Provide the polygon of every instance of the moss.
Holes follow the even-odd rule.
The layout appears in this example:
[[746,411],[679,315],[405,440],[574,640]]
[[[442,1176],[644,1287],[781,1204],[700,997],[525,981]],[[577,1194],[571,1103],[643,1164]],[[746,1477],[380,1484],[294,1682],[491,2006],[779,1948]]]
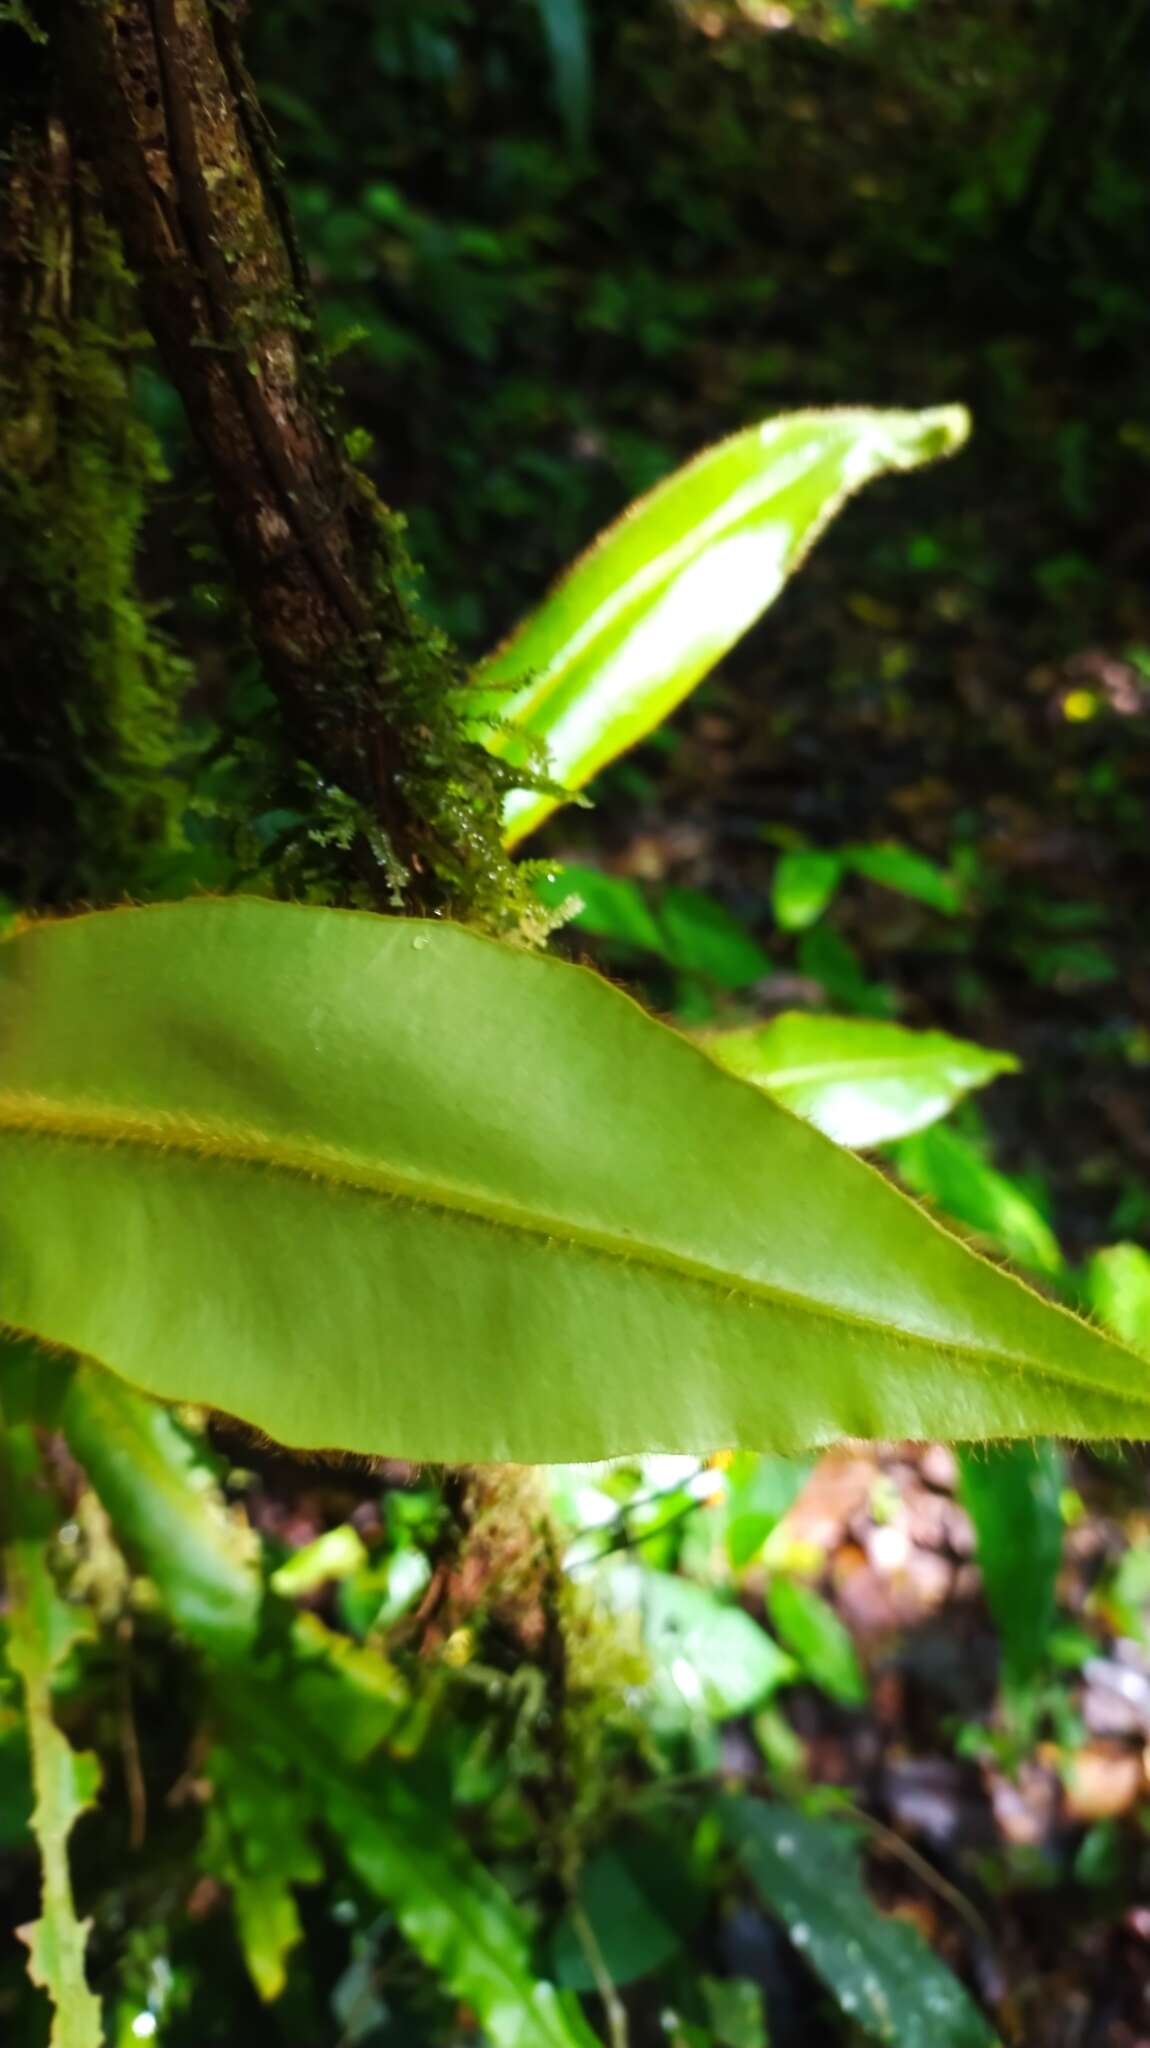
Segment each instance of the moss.
[[136,559],[148,492],[165,473],[157,442],[132,405],[130,361],[138,340],[124,329],[132,289],[118,245],[69,164],[60,178],[45,173],[29,138],[17,138],[13,153],[17,202],[10,217],[9,267],[20,277],[22,322],[3,336],[0,444],[0,597],[7,624],[0,709],[0,885],[28,904],[104,896],[130,888],[145,852],[177,834],[178,792],[168,776],[175,714],[187,673],[137,591]]
[[[471,732],[467,671],[448,639],[421,615],[413,598],[418,576],[407,550],[403,519],[382,504],[364,473],[353,471],[368,555],[365,579],[379,623],[378,632],[341,646],[315,688],[330,701],[332,722],[357,724],[368,735],[384,717],[394,758],[388,770],[406,822],[407,856],[402,857],[379,818],[345,791],[325,784],[307,767],[311,795],[305,830],[284,857],[287,877],[322,882],[322,848],[344,854],[358,841],[367,844],[382,873],[387,896],[395,908],[441,909],[482,929],[534,943],[542,933],[529,870],[513,864],[502,845],[501,816],[504,793],[525,776],[489,754]],[[379,900],[363,882],[350,900]]]

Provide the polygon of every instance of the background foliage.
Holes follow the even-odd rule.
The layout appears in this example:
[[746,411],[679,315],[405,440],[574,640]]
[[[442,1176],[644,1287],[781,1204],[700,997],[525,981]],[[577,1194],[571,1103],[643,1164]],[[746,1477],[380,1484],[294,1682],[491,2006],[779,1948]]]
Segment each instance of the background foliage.
[[[559,941],[690,1026],[754,1033],[758,1061],[763,1021],[794,1010],[927,1028],[1004,1054],[994,1087],[932,1122],[992,1067],[930,1096],[915,1125],[835,1131],[847,1143],[891,1141],[898,1174],[971,1233],[1138,1343],[1150,1342],[1146,800],[1150,790],[1150,441],[1143,254],[1148,12],[1060,1],[644,0],[633,6],[398,0],[391,6],[286,0],[254,11],[247,43],[278,133],[328,339],[385,498],[406,508],[429,611],[480,656],[608,517],[706,441],[795,404],[967,402],[977,427],[965,454],[920,478],[872,485],[772,612],[667,727],[547,827],[542,895],[585,905]],[[302,1467],[195,1415],[167,1419],[79,1373],[59,1388],[54,1480],[71,1505],[52,1556],[64,1592],[56,1712],[79,1756],[76,1801],[106,1787],[73,1832],[74,1886],[113,2040],[502,2044],[665,2043],[701,2048],[876,2040],[1133,2048],[1149,2031],[1145,1744],[1150,1733],[1150,1577],[1143,1460],[1058,1451],[844,1453],[822,1462],[652,1460],[472,1497],[415,1468]],[[26,872],[6,840],[4,884],[15,898],[74,903],[111,872],[117,893],[171,895],[258,878],[296,822],[269,769],[276,719],[231,607],[175,400],[144,354],[131,370],[138,431],[155,435],[169,471],[144,533],[144,583],[194,675],[167,760],[162,819],[131,865],[96,809],[74,873]],[[36,1915],[26,1735],[9,1676],[0,1679],[0,1911],[7,1931]],[[8,1932],[0,1949],[0,2024],[17,2048],[46,2039],[46,2015]]]

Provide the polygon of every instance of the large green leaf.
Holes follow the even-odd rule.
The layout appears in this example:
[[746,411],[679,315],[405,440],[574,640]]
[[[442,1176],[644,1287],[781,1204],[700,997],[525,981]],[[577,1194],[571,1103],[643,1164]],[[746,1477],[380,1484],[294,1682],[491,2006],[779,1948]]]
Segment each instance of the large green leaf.
[[1142,1436],[1150,1423],[1150,1364],[977,1257],[877,1175],[586,971],[439,924],[262,902],[209,900],[43,923],[0,945],[0,1319],[43,1340],[93,1356],[145,1390],[234,1412],[290,1445],[334,1445],[425,1460],[589,1461],[638,1449],[800,1448],[848,1437]]
[[840,1143],[859,1148],[897,1139],[924,1128],[946,1114],[965,1093],[1017,1068],[1014,1058],[937,1032],[917,1032],[889,1022],[796,1013],[780,1015],[767,1024],[705,1035],[701,1041],[721,1064],[760,1087]]
[[[545,750],[551,776],[572,792],[660,723],[772,602],[837,510],[854,491],[885,471],[910,468],[952,452],[966,437],[969,421],[960,406],[918,412],[848,409],[792,414],[760,423],[705,451],[641,499],[599,537],[532,614],[478,670],[482,714],[505,723],[485,736],[492,751],[517,764],[531,759],[525,738]],[[505,813],[508,843],[515,844],[552,812],[559,798],[522,790],[512,794]]]

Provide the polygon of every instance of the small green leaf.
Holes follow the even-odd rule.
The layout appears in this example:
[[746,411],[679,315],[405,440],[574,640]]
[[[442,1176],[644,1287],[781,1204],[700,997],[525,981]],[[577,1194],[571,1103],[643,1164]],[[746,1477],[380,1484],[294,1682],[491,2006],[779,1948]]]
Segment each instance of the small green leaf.
[[954,876],[915,851],[895,843],[844,849],[844,861],[856,873],[881,886],[919,901],[948,915],[956,915],[962,906],[961,888]]
[[849,1633],[833,1609],[814,1589],[792,1576],[775,1575],[769,1582],[766,1594],[767,1611],[776,1634],[797,1661],[806,1676],[840,1705],[856,1707],[864,1704],[868,1689]]
[[769,2048],[763,2004],[763,1994],[757,1984],[745,1978],[719,1978],[704,1976],[699,1983],[707,2009],[713,2039],[719,2048]]
[[285,1598],[296,1599],[315,1591],[327,1583],[344,1581],[368,1562],[368,1551],[353,1525],[345,1523],[324,1532],[310,1543],[295,1551],[272,1575],[270,1582],[275,1592]]
[[1086,1270],[1087,1296],[1091,1307],[1105,1325],[1126,1343],[1150,1355],[1150,1252],[1132,1243],[1120,1243],[1096,1252]]
[[[530,741],[545,748],[551,775],[572,792],[661,723],[775,598],[829,521],[852,493],[886,470],[908,469],[955,451],[967,437],[968,418],[960,406],[916,413],[857,409],[793,414],[758,424],[707,450],[633,505],[578,561],[532,616],[480,667],[476,680],[482,693],[478,717],[505,722],[484,735],[491,750],[514,764],[528,761]],[[554,810],[559,799],[536,792],[513,793],[505,811],[507,843],[516,844]]]
[[884,984],[871,982],[866,975],[857,953],[831,925],[819,924],[802,934],[798,944],[797,963],[800,973],[819,983],[835,1006],[866,1016],[889,1018],[895,1011],[894,993]]
[[657,954],[684,973],[693,974],[731,991],[745,987],[770,971],[771,962],[741,922],[705,892],[675,886],[649,896],[633,881],[573,864],[538,879],[534,889],[542,902],[556,908],[574,897],[580,903],[572,921],[585,930]]
[[993,2034],[968,1995],[912,1926],[878,1913],[860,1882],[857,1848],[851,1835],[840,1826],[780,1805],[729,1796],[720,1802],[721,1824],[745,1871],[766,1904],[782,1922],[803,1959],[823,1983],[847,2019],[870,2039],[904,2048],[994,2048]]
[[796,1675],[796,1666],[742,1609],[700,1585],[669,1573],[645,1569],[641,1575],[639,1592],[643,1639],[661,1682],[661,1698],[681,1702],[689,1713],[703,1713],[717,1722],[748,1712]]
[[841,1144],[859,1149],[899,1138],[922,1129],[947,1114],[965,1093],[1017,1068],[1014,1058],[935,1032],[915,1032],[894,1023],[793,1012],[762,1025],[700,1035],[702,1044],[722,1065],[761,1088]]
[[547,907],[557,909],[570,899],[577,899],[579,906],[572,921],[587,931],[640,949],[662,954],[665,939],[647,899],[636,881],[607,874],[598,869],[572,864],[537,878],[534,892]]
[[748,985],[771,971],[770,960],[740,922],[705,893],[680,887],[665,890],[658,910],[665,954],[669,961],[683,972],[694,973],[732,992]]
[[1064,1261],[1058,1239],[1034,1203],[1011,1179],[990,1166],[970,1142],[947,1127],[936,1127],[899,1142],[893,1149],[894,1162],[901,1177],[916,1194],[930,1198],[950,1217],[969,1228],[1020,1265],[1055,1281],[1064,1277]]
[[843,861],[838,854],[812,849],[797,849],[783,853],[776,866],[772,884],[771,902],[775,920],[781,929],[789,931],[803,930],[818,920],[833,899],[843,873]]
[[793,1505],[813,1468],[811,1461],[737,1451],[728,1469],[725,1527],[728,1556],[733,1569],[740,1572],[760,1551],[770,1534]]
[[960,1452],[960,1496],[975,1527],[978,1558],[988,1603],[1000,1637],[1006,1679],[1013,1686],[1024,1686],[1041,1667],[1054,1624],[1056,1583],[1062,1555],[1063,1525],[1061,1499],[1066,1480],[1065,1458],[1057,1446],[1045,1439],[1032,1444],[994,1445]]
[[224,1409],[287,1443],[451,1463],[587,1461],[645,1450],[804,1449],[844,1437],[993,1438],[1047,1433],[1144,1437],[1150,1417],[1148,1362],[982,1260],[875,1173],[586,971],[436,923],[244,900],[204,900],[35,925],[0,946],[0,1319],[48,1344],[93,1357],[160,1398]]

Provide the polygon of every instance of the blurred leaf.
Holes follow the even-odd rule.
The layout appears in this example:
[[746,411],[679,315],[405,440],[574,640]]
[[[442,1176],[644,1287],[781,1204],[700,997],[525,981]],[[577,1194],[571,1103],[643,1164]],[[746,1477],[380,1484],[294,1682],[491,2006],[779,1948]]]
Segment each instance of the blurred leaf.
[[[304,1817],[315,1811],[370,1890],[389,1905],[405,1937],[451,1993],[471,2006],[494,2048],[600,2048],[577,2008],[532,1971],[529,1926],[503,1887],[473,1858],[454,1826],[446,1793],[436,1797],[391,1758],[375,1769],[371,1754],[391,1732],[408,1694],[388,1660],[327,1629],[314,1614],[296,1616],[289,1665],[277,1657],[266,1674],[250,1654],[238,1660],[238,1626],[221,1627],[220,1614],[244,1610],[235,1590],[233,1534],[215,1513],[202,1514],[185,1448],[158,1432],[138,1471],[138,1500],[131,1500],[112,1461],[106,1505],[158,1581],[169,1530],[175,1529],[182,1566],[170,1582],[182,1625],[209,1650],[223,1651],[228,1660],[216,1707],[229,1735],[223,1766],[242,1773],[227,1789],[240,1810],[262,1802],[269,1839],[242,1848],[244,1901],[237,1900],[250,1967],[263,1988],[277,1984],[295,1932],[295,1911],[285,1889],[311,1869]],[[291,1765],[299,1781],[293,1799],[271,1811],[280,1791],[255,1786],[256,1758],[270,1757]],[[173,1501],[183,1489],[191,1538],[180,1534]],[[90,1453],[98,1441],[95,1408],[83,1415]],[[76,2042],[74,2048],[99,2048],[95,2038]],[[77,1371],[79,1385],[99,1375]],[[79,1403],[67,1416],[75,1429]]]
[[[796,414],[760,423],[709,449],[634,504],[574,565],[537,610],[480,668],[475,681],[486,697],[476,715],[510,723],[485,735],[490,750],[513,763],[529,760],[526,738],[545,747],[550,774],[570,790],[579,789],[606,764],[657,727],[769,605],[847,497],[876,475],[937,459],[962,445],[969,423],[960,407],[916,413],[854,409]],[[556,808],[557,798],[526,790],[511,796],[505,811],[508,844],[516,844]]]
[[738,1451],[729,1466],[725,1523],[727,1552],[732,1568],[738,1572],[748,1565],[795,1502],[813,1468],[811,1461]]
[[757,1984],[743,1977],[720,1978],[702,1976],[700,1986],[707,2009],[711,2032],[719,2048],[769,2048],[763,2004],[763,1994]]
[[705,893],[685,888],[669,888],[664,892],[659,908],[665,956],[682,971],[697,974],[731,991],[744,987],[770,972],[771,962],[741,923]]
[[699,1035],[711,1056],[815,1125],[839,1143],[859,1149],[908,1135],[943,1117],[966,1092],[1018,1067],[1014,1058],[935,1032],[915,1032],[893,1023],[794,1012],[778,1016],[767,1024]]
[[[848,1436],[1145,1435],[1150,1389],[1146,1362],[1036,1295],[947,1235],[878,1175],[585,971],[442,924],[250,900],[206,900],[36,924],[0,946],[0,1317],[48,1342],[91,1354],[162,1397],[222,1408],[290,1444],[447,1462],[589,1460],[639,1450],[798,1449]],[[988,1169],[959,1149],[959,1163],[982,1190]]]
[[[621,1855],[609,1846],[589,1861],[578,1876],[577,1903],[590,1927],[608,1975],[616,1985],[626,1985],[656,1970],[677,1952],[681,1939],[679,1931],[656,1908]],[[559,1923],[551,1944],[555,1982],[563,1988],[581,1992],[591,1992],[599,1987],[575,1919],[569,1911]]]
[[670,1686],[689,1710],[720,1722],[751,1710],[796,1675],[796,1665],[741,1608],[696,1583],[670,1574],[643,1569],[639,1586],[643,1639],[665,1692]]
[[572,1995],[537,1977],[531,1965],[529,1923],[506,1891],[469,1851],[455,1824],[446,1795],[438,1805],[424,1787],[417,1788],[389,1762],[382,1771],[333,1770],[304,1733],[300,1762],[319,1794],[324,1822],[366,1887],[390,1906],[406,1939],[448,1991],[471,2008],[492,2048],[601,2048]]
[[835,1005],[866,1016],[888,1019],[894,1008],[894,998],[890,988],[868,979],[855,951],[840,934],[827,925],[818,925],[803,933],[799,942],[797,963],[801,973],[819,983]]
[[241,1947],[259,1997],[267,2003],[279,1997],[286,1983],[286,1958],[303,1935],[292,1887],[320,1882],[324,1867],[312,1840],[313,1815],[297,1784],[272,1768],[266,1754],[257,1757],[251,1745],[218,1745],[205,1762],[205,1775],[213,1790],[201,1854],[203,1868],[231,1889]]
[[325,1531],[310,1543],[294,1551],[272,1575],[270,1582],[274,1590],[284,1598],[295,1599],[308,1595],[331,1581],[342,1582],[366,1564],[368,1555],[362,1540],[353,1526],[346,1523]]
[[738,990],[770,972],[771,962],[742,923],[711,897],[694,889],[670,887],[653,900],[633,881],[572,864],[536,880],[535,890],[540,900],[552,908],[575,896],[582,904],[573,921],[582,928],[627,945],[654,952],[685,973],[696,974],[724,988]]
[[588,24],[583,0],[537,0],[552,65],[556,100],[572,146],[584,148],[588,137],[591,108],[591,61]]
[[587,931],[641,949],[662,954],[665,940],[644,892],[635,881],[606,874],[598,869],[571,864],[536,879],[534,892],[547,907],[558,908],[569,898],[578,898],[581,906],[572,921]]
[[949,1216],[980,1235],[1020,1265],[1052,1279],[1062,1278],[1065,1262],[1056,1236],[1033,1202],[1011,1179],[990,1166],[970,1142],[948,1127],[936,1127],[901,1141],[891,1152],[900,1176],[917,1195],[928,1197]]
[[1106,1819],[1095,1823],[1088,1828],[1074,1856],[1073,1875],[1077,1882],[1093,1889],[1108,1890],[1115,1888],[1121,1880],[1123,1869],[1122,1841],[1115,1820]]
[[775,1574],[766,1588],[766,1608],[776,1635],[796,1659],[806,1676],[838,1703],[852,1708],[864,1704],[868,1690],[851,1637],[832,1607],[814,1589],[794,1577]]
[[789,932],[805,929],[820,917],[834,898],[843,870],[843,862],[838,854],[812,849],[796,849],[782,854],[775,868],[771,898],[773,914],[780,928]]
[[948,915],[956,914],[962,907],[961,889],[954,877],[919,853],[895,843],[853,848],[844,850],[844,860],[855,872],[876,884],[919,901]]
[[1101,1321],[1123,1341],[1139,1350],[1150,1353],[1150,1252],[1132,1243],[1120,1243],[1096,1252],[1087,1266],[1085,1278],[1088,1302]]
[[223,1658],[246,1658],[254,1642],[262,1595],[257,1566],[258,1546],[253,1535],[230,1518],[200,1453],[171,1413],[110,1375],[81,1362],[70,1376],[60,1416],[71,1450],[85,1468],[126,1549],[155,1582],[170,1619],[196,1643]]
[[978,1559],[988,1603],[1000,1636],[1005,1674],[1010,1685],[1021,1686],[1033,1678],[1044,1660],[1055,1619],[1056,1582],[1062,1556],[1063,1526],[1061,1499],[1066,1480],[1065,1458],[1058,1447],[1045,1439],[1032,1444],[993,1445],[959,1451],[960,1497],[975,1526]]
[[911,1925],[880,1914],[862,1889],[855,1840],[839,1825],[807,1816],[792,1808],[728,1796],[718,1805],[723,1828],[745,1871],[766,1904],[783,1923],[804,1960],[824,1984],[847,2019],[868,2037],[904,2048],[993,2048],[993,2035],[966,1992]]
[[344,1624],[356,1635],[385,1631],[415,1604],[426,1589],[432,1574],[432,1567],[426,1552],[413,1546],[405,1545],[340,1585],[339,1610]]
[[[77,1920],[68,1859],[68,1840],[77,1818],[94,1804],[101,1777],[96,1756],[75,1751],[54,1722],[52,1682],[76,1645],[92,1632],[87,1612],[65,1602],[56,1589],[48,1558],[56,1522],[33,1426],[6,1424],[0,1411],[0,1545],[7,1601],[7,1660],[21,1681],[35,1802],[31,1822],[41,1864],[41,1915],[17,1931],[29,1950],[28,1972],[33,1983],[46,1991],[53,2007],[50,2048],[102,2048],[101,2007],[85,1979],[85,1954],[89,1923]],[[0,1394],[3,1390],[3,1359],[0,1355]]]

